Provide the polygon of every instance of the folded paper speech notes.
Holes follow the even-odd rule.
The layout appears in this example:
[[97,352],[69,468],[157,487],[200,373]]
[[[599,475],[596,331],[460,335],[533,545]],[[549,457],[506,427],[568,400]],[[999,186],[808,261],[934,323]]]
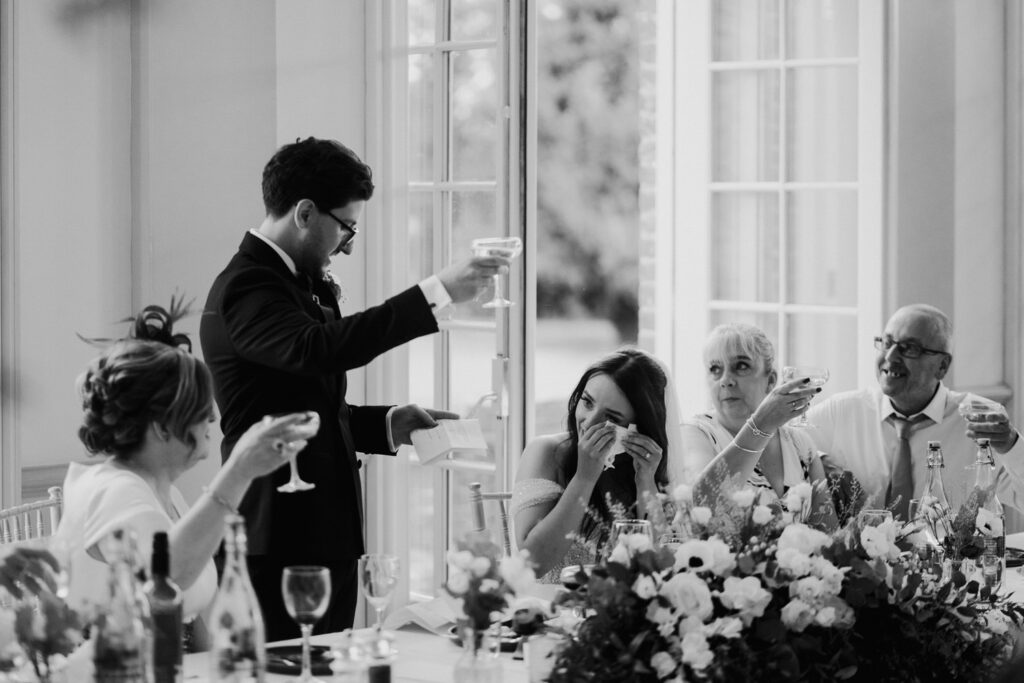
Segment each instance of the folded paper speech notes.
[[455,453],[481,455],[486,454],[488,447],[477,419],[464,419],[462,420],[439,420],[436,428],[416,430],[410,435],[420,463],[427,464],[442,458],[447,458]]

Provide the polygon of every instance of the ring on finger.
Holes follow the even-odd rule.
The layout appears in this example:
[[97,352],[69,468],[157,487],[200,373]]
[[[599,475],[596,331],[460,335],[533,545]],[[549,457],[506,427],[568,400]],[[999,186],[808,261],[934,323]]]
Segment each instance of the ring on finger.
[[279,452],[283,452],[285,446],[285,442],[280,439],[275,439],[272,444],[272,447]]

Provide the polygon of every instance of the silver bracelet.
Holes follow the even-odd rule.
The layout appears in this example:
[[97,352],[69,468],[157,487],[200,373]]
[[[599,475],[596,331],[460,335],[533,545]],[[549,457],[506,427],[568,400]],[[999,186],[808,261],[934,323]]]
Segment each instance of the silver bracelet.
[[733,445],[740,450],[752,454],[761,454],[764,450],[764,448],[759,449],[755,450],[744,448],[746,447],[740,446],[734,439]]
[[765,432],[759,429],[753,420],[751,415],[746,421],[746,423],[750,428],[755,435],[762,438],[771,438],[773,434]]
[[211,500],[232,514],[239,515],[239,510],[218,492],[206,486],[203,486],[202,491],[209,496]]

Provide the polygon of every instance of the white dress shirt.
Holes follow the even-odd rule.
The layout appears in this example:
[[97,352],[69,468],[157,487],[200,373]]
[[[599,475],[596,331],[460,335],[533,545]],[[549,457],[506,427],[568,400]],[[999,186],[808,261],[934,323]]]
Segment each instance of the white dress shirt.
[[[899,447],[895,429],[889,416],[900,415],[879,388],[841,393],[812,406],[806,415],[812,426],[807,432],[828,459],[853,473],[868,494],[868,507],[883,507],[893,465]],[[967,397],[983,401],[987,400],[971,394],[953,391],[941,384],[928,406],[920,414],[928,418],[914,428],[909,437],[913,466],[914,498],[919,498],[927,483],[927,441],[941,441],[945,467],[941,473],[947,497],[954,510],[966,501],[975,481],[976,442],[966,436],[967,421],[958,413],[958,405]],[[1002,455],[992,450],[998,468],[997,495],[1003,504],[1024,511],[1024,439],[1020,438],[1011,450]]]

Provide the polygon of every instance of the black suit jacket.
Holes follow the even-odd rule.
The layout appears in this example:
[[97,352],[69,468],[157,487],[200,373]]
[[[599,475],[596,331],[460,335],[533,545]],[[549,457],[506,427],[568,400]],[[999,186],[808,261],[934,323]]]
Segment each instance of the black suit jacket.
[[[317,485],[313,491],[280,494],[275,488],[289,479],[288,466],[253,482],[240,507],[248,526],[248,554],[268,555],[297,564],[330,564],[353,560],[364,552],[360,482],[356,452],[389,453],[384,419],[389,406],[349,406],[345,400],[347,370],[363,366],[383,352],[419,336],[437,331],[436,321],[419,287],[413,287],[377,306],[342,319],[335,296],[324,282],[314,282],[312,293],[301,284],[269,245],[247,233],[238,251],[211,287],[200,325],[200,338],[205,359],[213,374],[216,399],[222,415],[222,459],[226,459],[244,431],[267,414],[315,409],[321,420],[320,432],[296,458],[302,478]],[[331,321],[320,306],[331,308],[335,317]]]

